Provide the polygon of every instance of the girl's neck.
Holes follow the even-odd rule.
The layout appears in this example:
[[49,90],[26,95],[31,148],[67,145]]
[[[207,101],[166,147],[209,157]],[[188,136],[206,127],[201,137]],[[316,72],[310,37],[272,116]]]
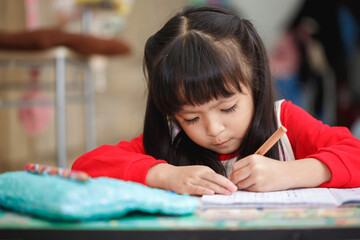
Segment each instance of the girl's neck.
[[238,156],[239,154],[239,150],[236,150],[235,152],[227,154],[217,154],[218,159],[221,161],[223,161],[231,159]]

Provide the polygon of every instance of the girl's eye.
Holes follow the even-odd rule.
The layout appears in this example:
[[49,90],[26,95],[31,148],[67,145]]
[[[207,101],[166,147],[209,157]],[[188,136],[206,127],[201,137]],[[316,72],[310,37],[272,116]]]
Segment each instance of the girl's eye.
[[184,119],[184,122],[189,125],[192,124],[194,124],[198,119],[198,117],[191,119],[187,120],[189,119]]
[[221,111],[227,113],[233,112],[237,109],[238,105],[236,104],[231,107],[226,109],[222,109]]

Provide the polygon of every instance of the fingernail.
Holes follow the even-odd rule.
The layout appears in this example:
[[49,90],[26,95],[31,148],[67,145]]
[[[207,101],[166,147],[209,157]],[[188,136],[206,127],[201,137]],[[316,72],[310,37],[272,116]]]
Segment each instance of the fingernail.
[[226,191],[225,195],[226,193],[226,195],[230,195],[234,192],[230,191]]
[[212,190],[207,190],[206,193],[206,195],[212,195],[216,193]]

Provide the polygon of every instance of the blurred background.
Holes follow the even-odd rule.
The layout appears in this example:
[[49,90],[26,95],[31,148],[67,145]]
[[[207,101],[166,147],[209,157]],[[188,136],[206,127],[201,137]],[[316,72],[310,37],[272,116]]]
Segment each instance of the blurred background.
[[[244,18],[251,20],[258,30],[268,51],[277,99],[287,99],[302,107],[315,117],[332,126],[347,126],[356,137],[360,138],[360,68],[359,29],[360,1],[354,0],[291,0],[84,0],[0,0],[0,172],[22,170],[27,162],[68,167],[83,153],[103,144],[115,145],[122,140],[129,140],[141,134],[145,107],[146,87],[142,66],[143,50],[147,38],[160,28],[166,20],[187,5],[213,5],[231,9]],[[64,92],[58,84],[59,80],[66,82]],[[59,100],[59,94],[63,94],[64,98]]]

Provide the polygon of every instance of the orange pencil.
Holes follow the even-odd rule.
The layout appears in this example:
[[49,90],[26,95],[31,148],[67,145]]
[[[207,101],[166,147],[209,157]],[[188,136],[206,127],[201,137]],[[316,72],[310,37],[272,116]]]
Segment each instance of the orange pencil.
[[287,130],[285,127],[281,126],[280,126],[272,135],[254,154],[265,155],[269,149],[275,145],[277,141],[281,138],[283,134],[287,132]]

